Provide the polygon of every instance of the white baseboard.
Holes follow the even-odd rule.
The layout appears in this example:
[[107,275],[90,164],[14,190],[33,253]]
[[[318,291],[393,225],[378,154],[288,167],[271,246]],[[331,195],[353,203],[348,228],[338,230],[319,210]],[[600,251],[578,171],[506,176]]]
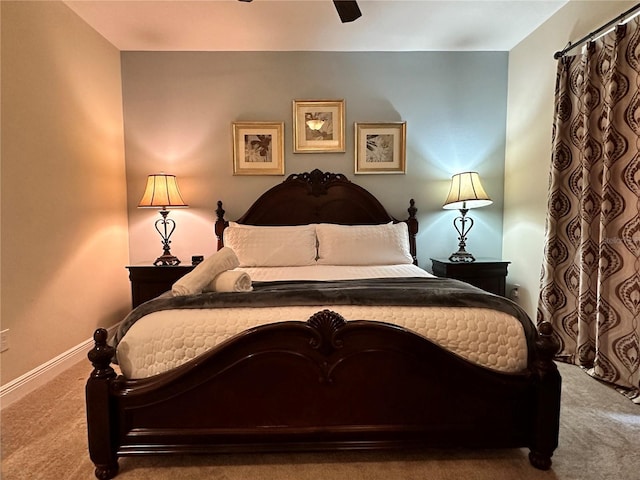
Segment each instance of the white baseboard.
[[[82,360],[86,360],[89,369],[89,361],[86,354],[93,348],[94,342],[93,338],[90,338],[54,358],[6,384],[0,387],[0,409],[3,409],[17,401],[52,380],[62,372],[75,365]],[[109,337],[118,325],[109,328]]]

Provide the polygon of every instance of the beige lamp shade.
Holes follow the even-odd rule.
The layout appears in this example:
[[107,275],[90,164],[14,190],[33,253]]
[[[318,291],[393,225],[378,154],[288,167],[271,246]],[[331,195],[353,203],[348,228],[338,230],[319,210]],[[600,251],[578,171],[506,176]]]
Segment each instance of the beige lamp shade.
[[448,196],[443,206],[444,209],[468,209],[486,206],[492,204],[492,200],[488,196],[481,183],[480,178],[477,172],[464,172],[453,175]]
[[143,196],[139,203],[138,207],[147,208],[160,208],[164,209],[168,207],[177,208],[184,207],[188,207],[181,196],[175,175],[165,174],[153,174],[148,176],[146,187]]

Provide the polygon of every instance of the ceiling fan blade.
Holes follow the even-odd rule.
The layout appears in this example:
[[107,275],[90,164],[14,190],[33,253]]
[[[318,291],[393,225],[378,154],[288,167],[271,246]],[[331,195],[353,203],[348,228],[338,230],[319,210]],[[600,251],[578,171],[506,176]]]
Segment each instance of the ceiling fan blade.
[[[334,4],[342,23],[352,22],[358,18],[362,15],[356,0],[333,0]],[[252,2],[252,0],[238,0],[244,2]]]
[[362,15],[356,0],[333,0],[333,2],[343,24],[344,23],[351,22],[357,19]]

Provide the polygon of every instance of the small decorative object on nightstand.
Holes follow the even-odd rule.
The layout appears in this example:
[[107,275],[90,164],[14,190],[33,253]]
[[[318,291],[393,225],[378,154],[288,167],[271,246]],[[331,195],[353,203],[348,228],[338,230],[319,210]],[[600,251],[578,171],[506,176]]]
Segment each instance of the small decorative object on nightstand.
[[[179,265],[181,261],[170,253],[170,237],[175,229],[176,225],[174,220],[167,218],[169,212],[167,207],[178,208],[184,208],[189,207],[182,198],[178,188],[176,177],[174,175],[162,174],[148,175],[146,187],[142,198],[138,206],[140,208],[160,208],[160,213],[162,217],[155,222],[155,228],[162,237],[163,251],[163,255],[157,258],[153,265]],[[163,230],[159,229],[162,225]]]
[[433,274],[440,277],[453,278],[466,282],[494,294],[505,296],[506,292],[506,285],[507,267],[510,262],[496,259],[479,258],[472,262],[457,262],[446,259],[431,258]]
[[482,187],[479,176],[477,172],[465,172],[456,174],[452,177],[450,189],[448,196],[443,206],[444,209],[459,209],[461,216],[455,218],[453,223],[455,228],[458,233],[459,245],[459,249],[448,258],[453,262],[474,262],[475,258],[472,254],[466,251],[466,238],[474,223],[472,218],[466,217],[468,210],[472,208],[476,208],[490,205],[492,202]]
[[132,300],[132,307],[134,308],[141,304],[158,296],[165,292],[171,290],[173,283],[186,274],[193,270],[194,265],[174,265],[164,266],[144,265],[126,266],[129,271],[129,277],[131,282]]

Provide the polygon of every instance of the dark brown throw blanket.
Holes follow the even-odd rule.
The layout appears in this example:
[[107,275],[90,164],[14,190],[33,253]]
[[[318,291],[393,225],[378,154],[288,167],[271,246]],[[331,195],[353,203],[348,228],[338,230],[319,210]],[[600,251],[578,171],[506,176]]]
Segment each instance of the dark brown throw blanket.
[[489,308],[512,315],[522,323],[527,340],[529,355],[533,352],[533,343],[536,337],[536,329],[526,313],[515,303],[503,297],[492,294],[458,280],[427,277],[429,278],[391,278],[333,281],[297,281],[253,282],[254,291],[248,292],[211,292],[195,295],[173,297],[168,293],[140,305],[129,314],[121,324],[112,342],[115,347],[128,330],[137,320],[150,313],[162,310],[249,307],[267,307],[317,305],[417,306]]

